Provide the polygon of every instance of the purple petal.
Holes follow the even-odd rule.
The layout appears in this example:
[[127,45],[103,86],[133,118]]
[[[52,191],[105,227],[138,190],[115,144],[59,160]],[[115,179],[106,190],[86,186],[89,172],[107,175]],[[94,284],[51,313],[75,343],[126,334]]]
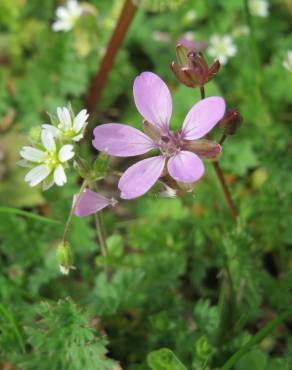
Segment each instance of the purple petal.
[[168,133],[168,127],[172,112],[172,99],[168,88],[162,79],[155,74],[150,72],[143,72],[135,79],[133,89],[134,98],[136,106],[139,112],[144,118],[147,121],[159,127],[164,133]]
[[143,154],[147,152],[153,148],[153,143],[150,138],[140,131],[130,126],[125,125],[116,123],[111,123],[98,126],[94,129],[94,133],[93,146],[100,151],[104,151],[108,154],[114,156],[118,156],[125,157],[138,155]]
[[199,157],[195,154],[188,151],[180,151],[178,154],[170,158],[167,165],[170,176],[176,180],[181,182],[190,183],[198,181],[202,177],[204,173],[204,167],[203,163]]
[[177,44],[181,44],[182,45],[190,51],[198,51],[203,50],[207,48],[208,44],[206,41],[193,41],[185,37],[182,37],[178,39]]
[[[85,189],[81,196],[78,204],[75,210],[75,215],[79,217],[89,216],[87,215],[93,214],[108,206],[109,205],[114,205],[115,201],[110,199],[106,198],[99,194],[90,190],[91,189]],[[73,199],[73,205],[76,200],[77,196],[75,195]]]
[[225,111],[225,102],[223,98],[214,96],[216,97],[209,97],[200,101],[191,108],[186,117],[183,124],[182,135],[183,139],[188,140],[194,140],[202,137],[208,133],[220,120],[223,116]]
[[161,156],[154,157],[148,158],[138,162],[127,169],[120,179],[118,186],[121,192],[121,198],[126,199],[132,199],[140,196],[147,192],[155,183],[160,176],[163,170],[165,163],[165,159]]

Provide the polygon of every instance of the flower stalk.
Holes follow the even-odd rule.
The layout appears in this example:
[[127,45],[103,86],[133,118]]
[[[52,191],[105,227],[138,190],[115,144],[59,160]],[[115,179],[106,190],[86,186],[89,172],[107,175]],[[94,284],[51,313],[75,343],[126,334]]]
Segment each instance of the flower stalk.
[[62,239],[63,243],[66,243],[68,236],[69,231],[71,227],[73,217],[75,213],[75,211],[80,200],[81,196],[87,185],[87,181],[85,179],[82,184],[75,200],[73,203],[73,206],[72,206],[68,216],[64,230],[63,237]]
[[93,78],[90,90],[88,96],[86,100],[86,107],[89,113],[94,112],[100,96],[106,82],[107,78],[115,59],[117,53],[122,44],[124,39],[131,24],[137,9],[131,0],[125,0],[121,13],[108,45],[107,49],[103,58],[99,69],[96,74]]
[[[238,214],[237,209],[233,200],[227,184],[223,173],[218,161],[213,161],[212,164],[220,184],[223,191],[224,196],[229,209],[233,219],[236,222]],[[200,86],[201,99],[205,99],[205,90],[204,86]],[[220,145],[221,144],[225,141],[224,135],[223,135],[220,141]]]

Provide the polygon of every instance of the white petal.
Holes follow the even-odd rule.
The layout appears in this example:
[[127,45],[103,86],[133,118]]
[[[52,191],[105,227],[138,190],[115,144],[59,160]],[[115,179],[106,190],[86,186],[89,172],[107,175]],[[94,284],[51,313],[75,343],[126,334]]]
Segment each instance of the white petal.
[[72,24],[70,22],[66,21],[61,21],[61,20],[53,23],[52,26],[53,31],[57,32],[60,31],[64,31],[66,32],[72,29]]
[[77,133],[82,129],[83,129],[89,116],[89,114],[87,114],[87,110],[86,109],[82,109],[75,118],[74,121],[73,128],[76,133]]
[[32,162],[40,162],[44,159],[45,155],[46,154],[42,151],[38,149],[29,146],[25,146],[21,149],[20,154],[24,159],[25,159]]
[[43,124],[42,127],[43,130],[47,130],[49,132],[55,137],[57,137],[60,131],[58,128],[52,125],[48,124]]
[[69,160],[74,157],[74,153],[75,154],[73,150],[74,149],[73,145],[69,144],[65,144],[60,150],[58,154],[58,157],[61,162],[64,162]]
[[82,12],[82,8],[81,7],[76,0],[69,0],[67,5],[68,7],[68,11],[69,11],[71,15],[76,17],[80,16]]
[[24,179],[27,183],[28,182],[30,186],[34,186],[38,184],[46,178],[50,173],[50,168],[46,165],[43,164],[35,167],[30,171],[27,173]]
[[71,139],[75,142],[78,142],[79,141],[83,138],[83,134],[80,134],[75,136]]
[[43,145],[46,149],[46,150],[50,152],[54,152],[56,151],[56,147],[53,135],[48,131],[46,130],[42,130],[41,135],[41,140]]
[[22,159],[18,161],[17,160],[16,164],[21,167],[26,168],[32,168],[33,166],[34,165],[30,162],[24,159]]
[[56,11],[56,16],[59,18],[66,18],[68,15],[68,11],[65,7],[61,6],[57,8]]
[[61,164],[57,166],[57,167],[54,171],[53,177],[54,175],[54,180],[57,186],[63,186],[67,181],[66,175],[64,169],[62,165]]
[[71,119],[69,110],[65,107],[62,108],[58,107],[57,109],[57,113],[60,123],[60,128],[65,131],[71,129]]

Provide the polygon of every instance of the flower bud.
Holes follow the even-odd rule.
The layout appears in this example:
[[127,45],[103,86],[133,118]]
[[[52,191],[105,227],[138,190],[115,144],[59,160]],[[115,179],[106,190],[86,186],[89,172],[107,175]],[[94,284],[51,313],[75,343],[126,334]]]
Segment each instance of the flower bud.
[[220,122],[219,124],[220,128],[224,135],[228,136],[229,135],[234,135],[239,128],[242,122],[242,118],[238,110],[234,108],[230,108],[232,109],[228,109],[223,118]]
[[89,164],[88,161],[83,158],[79,157],[77,157],[74,163],[74,167],[78,172],[79,175],[84,179],[88,179],[91,169]]
[[35,126],[31,128],[29,132],[29,139],[32,143],[36,143],[40,141],[41,131],[41,127],[39,126]]
[[192,88],[198,86],[202,86],[212,79],[218,71],[220,67],[219,61],[215,61],[209,69],[207,62],[201,52],[193,51],[188,50],[184,45],[178,44],[176,48],[176,52],[178,63],[172,62],[170,67],[173,72],[178,80],[185,85]]
[[93,168],[94,178],[97,180],[103,179],[106,175],[108,171],[109,164],[110,158],[106,153],[102,152],[97,156],[97,157],[93,165]]
[[60,243],[57,248],[57,259],[59,264],[60,272],[65,275],[69,275],[70,269],[74,269],[73,262],[73,256],[70,245],[68,242],[64,242],[66,243]]

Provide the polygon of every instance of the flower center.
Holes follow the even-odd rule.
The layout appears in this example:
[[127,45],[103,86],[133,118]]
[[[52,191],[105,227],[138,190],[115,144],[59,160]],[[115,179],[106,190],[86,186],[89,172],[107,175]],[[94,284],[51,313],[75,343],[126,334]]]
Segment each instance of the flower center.
[[68,138],[71,138],[75,136],[76,134],[77,133],[72,130],[74,129],[70,129],[66,131],[64,131],[64,136]]
[[46,152],[46,154],[45,163],[52,169],[56,168],[59,163],[59,160],[56,152]]
[[171,157],[178,153],[179,152],[181,148],[179,139],[175,136],[177,135],[172,135],[168,136],[164,136],[162,137],[161,138],[158,145],[160,150],[164,157]]

